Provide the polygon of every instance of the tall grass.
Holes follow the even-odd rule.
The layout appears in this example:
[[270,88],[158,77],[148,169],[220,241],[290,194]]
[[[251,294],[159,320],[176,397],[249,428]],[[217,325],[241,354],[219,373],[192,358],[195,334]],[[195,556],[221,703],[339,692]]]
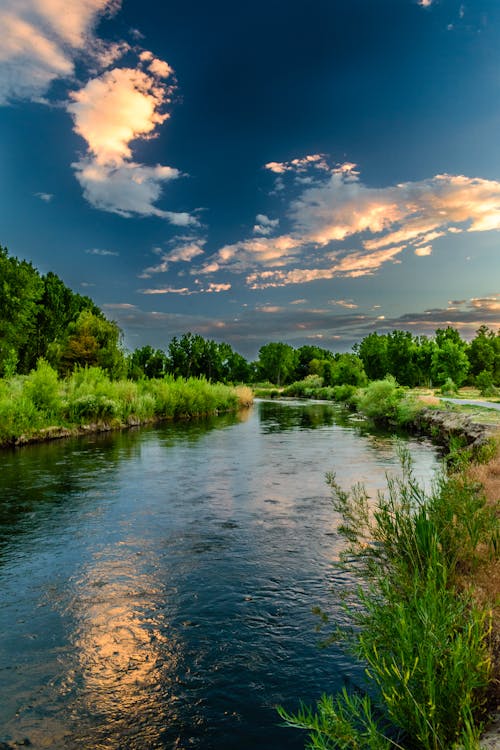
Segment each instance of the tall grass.
[[182,419],[233,410],[251,404],[252,396],[250,389],[237,389],[221,384],[212,384],[204,379],[191,378],[187,380],[167,375],[164,379],[137,381],[112,381],[102,369],[95,367],[77,369],[68,378],[60,379],[54,369],[44,360],[39,360],[36,368],[29,375],[0,380],[0,444],[8,444],[40,434],[46,428],[55,426],[72,428],[90,424],[103,423],[112,427],[145,422],[157,419]]
[[488,649],[489,613],[474,604],[470,595],[458,589],[457,581],[461,572],[474,566],[486,547],[492,556],[498,553],[498,520],[485,499],[478,484],[470,480],[465,472],[450,478],[443,473],[436,480],[430,492],[426,492],[414,479],[408,454],[402,454],[402,477],[389,480],[387,494],[372,502],[361,485],[346,493],[330,474],[334,505],[341,518],[340,532],[347,543],[342,565],[363,582],[346,606],[353,627],[343,642],[365,666],[367,676],[373,686],[373,697],[348,694],[345,690],[333,698],[323,697],[314,710],[302,708],[295,716],[280,708],[280,714],[288,725],[309,730],[309,747],[330,750],[334,748],[379,750],[392,747],[428,750],[472,749],[478,747],[486,688],[490,678],[490,655]]

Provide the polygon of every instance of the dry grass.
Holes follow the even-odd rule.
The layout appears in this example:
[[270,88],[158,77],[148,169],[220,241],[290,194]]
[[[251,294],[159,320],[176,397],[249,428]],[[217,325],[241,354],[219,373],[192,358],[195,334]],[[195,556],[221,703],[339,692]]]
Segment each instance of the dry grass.
[[[498,549],[496,555],[492,556],[490,551],[485,550],[483,558],[477,568],[470,572],[463,581],[463,585],[472,590],[475,600],[482,606],[490,610],[492,614],[492,627],[490,636],[493,676],[489,698],[489,709],[494,712],[500,704],[500,558]],[[469,470],[470,476],[482,484],[487,501],[494,507],[497,516],[500,520],[500,438],[499,436],[496,454],[488,463],[479,465],[472,465]]]
[[240,385],[235,388],[237,394],[239,406],[242,407],[250,407],[253,403],[254,399],[254,395],[252,390],[249,386]]

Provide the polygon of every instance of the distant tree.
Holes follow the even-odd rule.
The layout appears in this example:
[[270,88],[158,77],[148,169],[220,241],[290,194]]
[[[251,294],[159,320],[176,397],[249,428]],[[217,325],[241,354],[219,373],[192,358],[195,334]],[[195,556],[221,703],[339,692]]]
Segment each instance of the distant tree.
[[327,383],[325,377],[325,385],[345,385],[364,386],[367,382],[367,378],[361,358],[355,354],[349,353],[338,354],[331,368],[331,373]]
[[416,345],[415,366],[417,373],[417,384],[420,385],[430,387],[432,386],[432,378],[431,371],[433,354],[437,347],[435,341],[425,336],[421,336],[416,339]]
[[162,378],[166,372],[167,364],[167,356],[161,349],[154,349],[150,345],[146,345],[133,351],[128,360],[128,373],[131,378],[137,380],[144,377],[149,379],[154,378]]
[[467,350],[467,354],[470,364],[470,374],[476,377],[481,373],[490,373],[493,384],[500,385],[500,331],[496,334],[485,325],[483,325],[477,330],[475,338],[471,342]]
[[395,377],[398,383],[405,386],[414,387],[418,382],[417,355],[417,345],[411,333],[407,331],[395,330],[387,336],[387,372]]
[[444,384],[448,379],[452,380],[458,388],[465,381],[469,368],[469,361],[464,349],[463,342],[458,343],[451,338],[441,340],[442,344],[436,348],[432,356],[431,370],[432,378],[435,384],[440,385]]
[[367,377],[371,380],[383,379],[388,372],[387,336],[375,333],[371,333],[361,341],[359,345],[355,348],[355,352],[360,358],[363,364]]
[[291,377],[294,380],[301,380],[310,374],[315,374],[314,369],[316,365],[311,366],[311,363],[317,361],[322,362],[333,361],[334,357],[333,353],[326,349],[312,345],[303,345],[296,350],[296,363],[295,370]]
[[279,342],[271,342],[261,347],[259,351],[258,367],[259,377],[269,381],[280,386],[288,381],[295,371],[296,363],[296,357],[295,350],[290,345]]

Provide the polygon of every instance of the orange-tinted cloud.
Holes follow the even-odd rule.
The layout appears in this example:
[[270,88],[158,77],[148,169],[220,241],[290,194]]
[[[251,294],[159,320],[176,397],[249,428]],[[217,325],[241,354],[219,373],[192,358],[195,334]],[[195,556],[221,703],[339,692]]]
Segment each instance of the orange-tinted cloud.
[[79,2],[69,2],[62,0],[3,0],[0,10],[0,27],[2,31],[2,43],[0,47],[0,103],[21,99],[31,99],[42,97],[54,79],[72,76],[74,69],[74,57],[83,51],[93,52],[96,41],[91,34],[102,13],[115,11],[120,5],[116,0],[86,0]]

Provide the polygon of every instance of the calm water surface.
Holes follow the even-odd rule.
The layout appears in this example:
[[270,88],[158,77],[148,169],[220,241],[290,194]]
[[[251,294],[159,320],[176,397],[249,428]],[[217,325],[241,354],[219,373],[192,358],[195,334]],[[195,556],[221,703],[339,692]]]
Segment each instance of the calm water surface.
[[[341,548],[324,472],[335,471],[342,486],[363,480],[372,491],[385,486],[385,470],[398,471],[395,439],[371,434],[354,418],[344,418],[332,405],[260,402],[246,415],[178,426],[166,426],[29,447],[0,454],[0,681],[0,741],[12,743],[29,739],[32,747],[68,750],[147,750],[170,748],[220,750],[303,748],[305,737],[299,732],[279,727],[275,704],[294,709],[299,698],[309,702],[360,678],[357,668],[337,649],[319,650],[312,606],[319,605],[342,621],[337,595],[330,590],[345,583],[332,566]],[[438,462],[435,450],[427,443],[409,442],[418,475],[428,481]]]

